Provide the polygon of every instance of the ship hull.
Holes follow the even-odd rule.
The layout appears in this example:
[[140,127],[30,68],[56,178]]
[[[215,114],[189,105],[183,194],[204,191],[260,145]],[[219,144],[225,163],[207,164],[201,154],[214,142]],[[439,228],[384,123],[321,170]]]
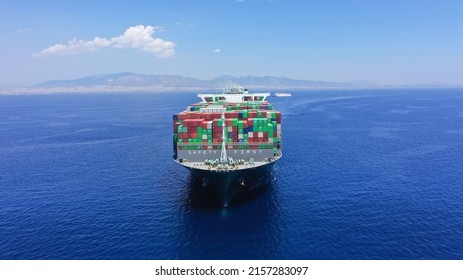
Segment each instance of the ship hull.
[[192,175],[194,176],[202,182],[202,187],[213,193],[217,198],[225,207],[228,206],[235,196],[239,194],[243,194],[252,192],[265,187],[272,178],[272,170],[274,162],[273,162],[256,167],[252,167],[244,169],[234,170],[222,170],[222,171],[198,169],[184,166],[191,171]]

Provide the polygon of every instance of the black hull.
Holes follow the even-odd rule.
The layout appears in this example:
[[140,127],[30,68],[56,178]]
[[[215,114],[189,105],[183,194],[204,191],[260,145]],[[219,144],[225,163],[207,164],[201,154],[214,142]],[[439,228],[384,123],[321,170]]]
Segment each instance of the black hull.
[[251,168],[237,170],[223,171],[215,171],[190,168],[187,167],[195,177],[202,181],[202,187],[205,188],[214,193],[217,198],[224,206],[228,206],[232,200],[237,194],[253,192],[261,188],[265,187],[272,178],[271,174],[274,162],[272,162],[265,165]]

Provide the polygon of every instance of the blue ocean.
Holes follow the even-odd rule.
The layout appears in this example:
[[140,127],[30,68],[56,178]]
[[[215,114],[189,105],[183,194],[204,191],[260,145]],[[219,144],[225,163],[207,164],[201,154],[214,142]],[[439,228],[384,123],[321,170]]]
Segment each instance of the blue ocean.
[[463,89],[390,89],[386,90],[350,90],[294,91],[291,97],[268,99],[282,113],[283,141],[283,158],[275,164],[272,177],[260,192],[235,201],[224,209],[195,186],[195,181],[187,171],[172,160],[172,116],[198,100],[195,93],[131,94],[0,95],[0,259],[312,259],[317,260],[346,259],[463,259]]

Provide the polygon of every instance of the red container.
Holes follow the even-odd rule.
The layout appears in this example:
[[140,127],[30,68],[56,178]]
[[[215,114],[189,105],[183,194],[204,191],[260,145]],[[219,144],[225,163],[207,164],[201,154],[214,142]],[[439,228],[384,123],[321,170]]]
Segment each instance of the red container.
[[190,127],[196,127],[201,125],[204,120],[205,119],[186,119],[183,121],[183,125]]
[[183,120],[187,119],[187,114],[184,112],[180,113],[178,115],[178,120]]

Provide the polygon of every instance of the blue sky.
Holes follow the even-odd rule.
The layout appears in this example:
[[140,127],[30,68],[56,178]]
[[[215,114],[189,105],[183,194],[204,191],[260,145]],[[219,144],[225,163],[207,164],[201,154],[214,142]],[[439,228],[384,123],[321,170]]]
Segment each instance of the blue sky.
[[1,1],[0,12],[1,42],[0,47],[0,85],[30,85],[52,79],[72,79],[89,75],[127,71],[146,74],[176,74],[202,79],[210,79],[226,74],[238,76],[253,75],[285,76],[290,78],[341,82],[363,80],[392,85],[438,83],[463,86],[463,0],[430,1],[426,0],[355,0],[349,1],[321,0],[269,0],[111,1],[86,0],[74,1],[30,1]]

